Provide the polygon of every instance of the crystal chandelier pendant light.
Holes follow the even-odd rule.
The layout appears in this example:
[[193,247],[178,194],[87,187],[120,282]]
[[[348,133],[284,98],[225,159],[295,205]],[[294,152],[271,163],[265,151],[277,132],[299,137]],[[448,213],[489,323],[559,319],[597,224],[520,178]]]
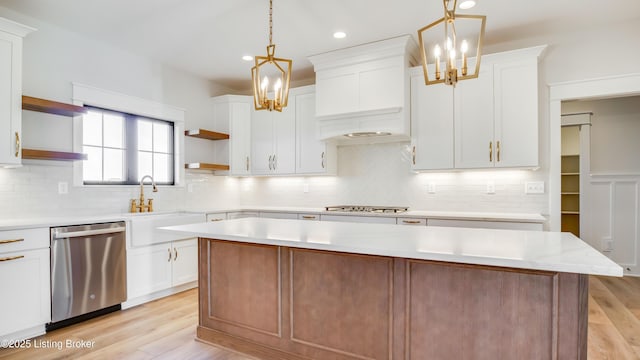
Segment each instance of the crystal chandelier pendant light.
[[[477,78],[480,70],[481,54],[486,22],[486,16],[480,15],[464,15],[455,13],[458,0],[443,0],[444,17],[418,30],[418,36],[425,81],[426,85],[443,83],[454,86],[458,81],[468,79]],[[469,67],[470,62],[474,65]]]
[[255,64],[252,68],[252,77],[254,101],[254,105],[256,110],[282,111],[287,106],[288,100],[292,62],[293,60],[275,57],[275,44],[273,44],[273,22],[272,18],[273,10],[273,1],[270,0],[269,23],[269,43],[266,56],[255,56]]

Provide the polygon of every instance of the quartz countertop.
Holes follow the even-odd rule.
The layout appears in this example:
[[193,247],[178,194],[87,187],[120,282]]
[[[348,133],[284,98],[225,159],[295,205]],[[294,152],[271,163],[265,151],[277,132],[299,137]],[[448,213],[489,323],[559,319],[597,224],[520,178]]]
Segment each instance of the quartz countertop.
[[622,268],[578,238],[569,233],[513,230],[472,229],[468,228],[398,226],[386,224],[372,224],[333,222],[316,222],[293,220],[254,218],[246,218],[224,221],[174,226],[159,228],[163,231],[179,232],[190,236],[242,242],[321,250],[449,262],[537,270],[613,276],[623,276]]

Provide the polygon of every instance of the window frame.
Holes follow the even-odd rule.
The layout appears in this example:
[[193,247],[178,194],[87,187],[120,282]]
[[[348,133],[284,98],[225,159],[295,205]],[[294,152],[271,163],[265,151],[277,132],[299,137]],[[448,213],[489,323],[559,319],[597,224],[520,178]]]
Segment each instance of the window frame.
[[[123,168],[125,181],[88,181],[83,178],[83,185],[97,186],[102,185],[139,185],[139,178],[145,175],[155,175],[153,174],[138,174],[137,166],[139,161],[138,153],[140,152],[137,141],[138,129],[135,123],[139,121],[149,121],[153,123],[166,123],[173,129],[175,126],[174,122],[113,110],[84,104],[84,107],[89,111],[94,110],[103,114],[109,113],[123,117],[124,122],[123,126],[124,136],[124,149],[124,166]],[[175,130],[171,135],[172,144],[169,144],[171,152],[165,153],[153,151],[143,151],[152,154],[168,154],[172,155],[171,164],[173,170],[171,174],[171,181],[166,182],[155,180],[156,185],[175,185],[175,168],[177,165],[175,162]],[[112,148],[104,145],[104,129],[101,149]],[[83,138],[83,146],[97,146],[84,144]],[[101,169],[104,171],[104,162]],[[152,169],[154,165],[152,162]]]
[[[185,187],[184,154],[184,128],[185,110],[177,107],[158,102],[77,83],[72,83],[72,101],[75,106],[87,106],[129,114],[145,118],[173,123],[173,160],[174,164],[173,185],[157,184],[162,187]],[[75,161],[73,165],[73,186],[97,188],[113,188],[122,189],[138,187],[139,183],[134,184],[106,183],[94,185],[90,184],[85,185],[83,178],[83,161]],[[81,153],[83,148],[82,135],[83,137],[82,114],[73,118],[73,151]]]

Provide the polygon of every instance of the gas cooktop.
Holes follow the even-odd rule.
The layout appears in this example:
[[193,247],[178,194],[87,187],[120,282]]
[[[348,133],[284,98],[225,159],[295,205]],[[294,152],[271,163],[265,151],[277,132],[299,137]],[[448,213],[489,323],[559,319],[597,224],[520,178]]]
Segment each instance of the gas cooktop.
[[341,212],[357,212],[380,213],[399,213],[407,211],[409,207],[400,207],[378,206],[372,206],[350,205],[341,205],[337,206],[326,206],[325,209],[326,211]]

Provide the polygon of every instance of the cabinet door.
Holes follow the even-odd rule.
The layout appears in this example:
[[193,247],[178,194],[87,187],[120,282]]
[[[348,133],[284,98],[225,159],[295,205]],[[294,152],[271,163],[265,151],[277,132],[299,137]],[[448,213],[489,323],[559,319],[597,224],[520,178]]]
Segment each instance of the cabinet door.
[[230,175],[249,175],[251,167],[251,112],[249,103],[232,103],[230,106],[229,126],[230,130],[230,137],[229,141]]
[[496,155],[496,167],[538,167],[538,98],[537,75],[537,58],[521,61],[494,65],[495,126],[495,139],[500,148]]
[[273,212],[260,212],[258,216],[262,218],[281,219],[298,219],[298,215],[297,213],[293,213]]
[[264,111],[253,111],[251,117],[251,172],[255,175],[262,175],[271,174],[273,167],[274,146],[273,123],[272,112]]
[[[0,254],[0,259],[6,259],[0,262],[0,284],[2,284],[2,294],[0,298],[0,339],[7,339],[3,336],[38,326],[42,326],[51,321],[50,306],[50,261],[49,248],[42,249]],[[11,260],[6,260],[18,256],[24,256]]]
[[21,100],[22,90],[21,86],[22,66],[22,40],[20,37],[0,31],[0,165],[19,165],[21,162]]
[[449,86],[425,86],[423,75],[411,77],[411,92],[412,166],[412,170],[429,170],[454,169],[454,149],[453,88]]
[[172,285],[172,265],[173,253],[170,243],[164,244],[128,249],[127,264],[127,277],[128,299],[132,299],[158,291],[170,288]]
[[296,169],[296,173],[305,174],[321,174],[326,173],[327,166],[326,162],[327,156],[325,142],[318,140],[317,133],[317,125],[315,115],[315,94],[305,94],[296,96],[296,144],[297,150]]
[[478,78],[460,81],[455,87],[454,94],[455,158],[455,168],[482,168],[493,167],[496,156],[496,145],[494,139],[493,87],[493,77],[491,66],[485,66],[481,71]]
[[295,99],[290,99],[288,106],[281,112],[273,112],[274,155],[272,168],[274,173],[279,174],[291,174],[295,173],[296,129],[296,104]]
[[197,239],[190,239],[173,242],[173,252],[172,285],[175,286],[198,280],[198,254]]
[[224,212],[220,213],[208,213],[206,216],[206,221],[209,222],[215,222],[225,220],[227,219],[227,214]]

